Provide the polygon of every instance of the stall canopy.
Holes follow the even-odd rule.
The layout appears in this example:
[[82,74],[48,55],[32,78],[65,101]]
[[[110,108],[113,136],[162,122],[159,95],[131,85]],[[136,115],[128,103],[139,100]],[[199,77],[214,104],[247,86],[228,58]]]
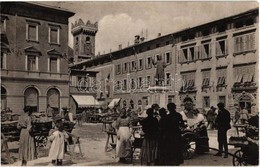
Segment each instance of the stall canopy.
[[118,104],[121,99],[122,98],[116,98],[112,100],[108,106],[108,107],[112,109],[112,108]]
[[93,96],[89,95],[72,95],[73,99],[77,102],[79,108],[80,107],[95,107],[100,106],[100,104]]

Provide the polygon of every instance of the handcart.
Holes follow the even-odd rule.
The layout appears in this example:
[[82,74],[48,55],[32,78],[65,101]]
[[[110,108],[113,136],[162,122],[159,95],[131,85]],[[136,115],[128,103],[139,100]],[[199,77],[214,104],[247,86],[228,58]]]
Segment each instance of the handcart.
[[[207,152],[209,151],[208,144],[207,145],[204,143],[208,143],[209,137],[208,139],[207,130],[204,124],[202,123],[198,123],[196,128],[194,130],[193,128],[189,129],[182,129],[182,133],[183,149],[183,155],[184,159],[191,159],[193,155],[194,151],[194,150],[198,153],[202,153]],[[196,147],[195,149],[191,146],[195,145]]]
[[236,147],[237,147],[241,148],[235,152],[233,156],[232,162],[234,166],[239,166],[254,165],[258,165],[259,163],[259,152],[258,129],[254,129],[256,128],[250,126],[246,126],[245,129],[246,135],[241,137],[242,136],[231,136],[229,140],[229,145],[232,145]]
[[32,125],[32,129],[34,130],[32,130],[35,141],[37,147],[45,147],[47,143],[47,137],[49,136],[49,132],[53,127],[53,122],[51,121],[46,121],[42,122],[38,121],[40,122],[33,122]]

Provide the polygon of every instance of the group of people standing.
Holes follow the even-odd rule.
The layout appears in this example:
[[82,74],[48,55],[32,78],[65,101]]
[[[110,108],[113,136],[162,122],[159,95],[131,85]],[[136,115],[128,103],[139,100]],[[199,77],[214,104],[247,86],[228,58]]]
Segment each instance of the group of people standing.
[[[142,161],[146,163],[146,165],[179,165],[183,163],[182,147],[181,130],[185,125],[181,115],[176,112],[176,106],[174,103],[170,103],[166,106],[170,114],[167,114],[167,110],[164,108],[159,109],[158,105],[154,105],[146,111],[147,117],[141,121],[142,129],[144,133],[144,138],[141,151]],[[131,156],[132,152],[131,147],[131,143],[130,139],[132,135],[129,127],[131,123],[130,117],[128,117],[125,109],[122,109],[120,117],[114,122],[112,126],[116,129],[117,138],[116,153],[117,157],[119,157],[119,161],[123,163],[127,163],[126,158]]]

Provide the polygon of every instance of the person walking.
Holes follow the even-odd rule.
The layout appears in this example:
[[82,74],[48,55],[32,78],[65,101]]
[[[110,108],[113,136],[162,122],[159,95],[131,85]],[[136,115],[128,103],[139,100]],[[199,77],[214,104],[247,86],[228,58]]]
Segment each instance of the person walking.
[[172,166],[177,166],[183,163],[183,161],[184,163],[182,150],[183,146],[181,134],[181,128],[184,127],[185,127],[184,122],[182,118],[181,114],[177,113],[176,110],[176,106],[174,103],[169,103],[167,106],[168,111],[169,109],[169,113],[166,118],[163,125],[162,130],[165,134],[165,140],[164,138],[165,144],[165,149],[164,147],[165,153],[165,164],[163,165]]
[[222,156],[223,148],[224,148],[225,153],[224,158],[228,158],[228,153],[227,136],[227,132],[230,128],[231,130],[230,120],[231,122],[230,115],[229,111],[225,109],[224,103],[219,103],[217,104],[218,108],[219,108],[218,113],[216,120],[216,124],[218,131],[218,135],[219,150],[217,154],[214,155],[217,156]]
[[21,130],[20,134],[19,147],[19,159],[22,160],[22,166],[26,166],[27,165],[27,161],[30,161],[36,159],[36,147],[34,139],[32,130],[32,126],[31,121],[32,123],[31,117],[32,111],[29,106],[26,106],[24,109],[24,114],[20,116],[18,121],[17,128]]
[[249,115],[248,117],[248,111],[244,108],[246,107],[241,107],[240,118],[241,124],[245,124],[248,119]]
[[51,146],[49,152],[49,158],[53,159],[52,160],[52,165],[62,166],[62,161],[64,157],[65,151],[65,139],[66,141],[69,137],[69,136],[63,129],[63,125],[62,121],[56,121],[55,126],[56,126],[56,130],[54,130],[52,134],[48,137],[48,139],[51,143]]
[[148,118],[147,116],[141,123],[142,125],[142,129],[144,133],[144,140],[142,146],[141,152],[142,162],[143,160],[146,164],[147,165],[154,165],[155,162],[157,158],[158,144],[158,138],[159,124],[157,118],[156,119],[153,115],[153,109],[151,108],[150,107],[147,111]]
[[116,152],[116,156],[119,157],[119,162],[126,163],[128,163],[127,162],[126,158],[131,156],[131,143],[130,139],[131,135],[130,128],[130,118],[128,117],[125,109],[122,109],[120,114],[121,114],[119,118],[116,121],[114,125],[113,125],[116,131],[117,137]]

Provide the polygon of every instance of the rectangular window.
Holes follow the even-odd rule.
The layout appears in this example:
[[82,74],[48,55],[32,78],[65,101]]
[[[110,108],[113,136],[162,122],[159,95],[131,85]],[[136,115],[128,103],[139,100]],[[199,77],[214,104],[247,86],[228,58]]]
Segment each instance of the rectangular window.
[[121,89],[121,82],[119,81],[116,82],[116,88],[115,86],[116,90],[117,91]]
[[219,56],[223,56],[228,55],[227,39],[223,40],[220,40],[216,42],[216,56],[218,57]]
[[28,33],[29,37],[28,35],[29,39],[29,40],[33,40],[36,41],[36,26],[32,25],[29,25],[29,29]]
[[226,97],[224,96],[219,96],[219,104],[221,102],[222,104],[223,102],[226,107]]
[[168,98],[168,103],[174,103],[174,96],[173,95],[169,95]]
[[171,60],[172,62],[171,57],[171,56],[170,52],[167,52],[165,55],[165,60],[166,64],[171,64]]
[[60,28],[58,27],[49,27],[49,43],[54,44],[60,44],[60,38],[59,40],[60,34],[59,36]]
[[1,53],[1,69],[6,69],[6,53],[2,52]]
[[121,73],[121,64],[117,64],[119,65],[116,65],[116,73],[117,75]]
[[217,87],[222,87],[226,85],[226,75],[227,71],[226,68],[224,69],[218,69],[217,72],[217,79],[218,77],[217,83]]
[[210,106],[210,97],[208,96],[204,96],[203,99],[203,108],[209,108]]
[[150,86],[152,81],[151,80],[151,76],[147,76],[146,78],[146,82],[148,84],[146,84],[148,88]]
[[235,67],[234,70],[234,76],[235,80],[234,83],[234,87],[241,87],[239,86],[249,87],[255,85],[254,81],[255,71],[255,65],[246,65],[248,66],[243,66]]
[[194,61],[195,59],[195,51],[194,47],[190,47],[189,50],[189,61]]
[[187,62],[188,60],[188,49],[186,48],[181,51],[183,51],[184,61]]
[[28,55],[27,58],[27,70],[30,71],[36,71],[36,56],[32,55]]
[[[202,74],[203,79],[202,84],[202,88],[206,88],[204,87],[208,88],[210,85],[210,71],[203,71]],[[203,89],[202,91],[204,91]]]
[[27,22],[26,27],[26,39],[30,41],[38,41],[38,23],[32,22]]
[[128,72],[128,63],[124,63],[123,68],[123,72],[126,73]]
[[235,51],[233,52],[238,53],[247,51],[251,51],[255,50],[255,33],[251,33],[249,34],[238,36],[237,35],[234,39],[235,46],[234,46]]
[[211,44],[209,43],[205,43],[207,44],[203,44],[201,50],[201,59],[206,59],[211,58]]
[[166,86],[171,86],[171,74],[170,73],[166,73]]
[[50,60],[50,68],[49,68],[51,73],[57,73],[58,72],[57,69],[58,65],[56,64],[58,63],[57,58],[51,57]]
[[137,68],[136,65],[136,61],[132,61],[131,64],[131,69],[132,73],[134,70],[135,72]]
[[125,78],[123,81],[123,88],[121,89],[126,90],[127,88],[127,80]]
[[152,58],[151,57],[147,57],[146,60],[146,67],[147,69],[152,68]]
[[138,80],[138,88],[141,88],[142,86],[142,77],[139,77]]
[[143,59],[139,59],[138,64],[138,70],[143,70]]

